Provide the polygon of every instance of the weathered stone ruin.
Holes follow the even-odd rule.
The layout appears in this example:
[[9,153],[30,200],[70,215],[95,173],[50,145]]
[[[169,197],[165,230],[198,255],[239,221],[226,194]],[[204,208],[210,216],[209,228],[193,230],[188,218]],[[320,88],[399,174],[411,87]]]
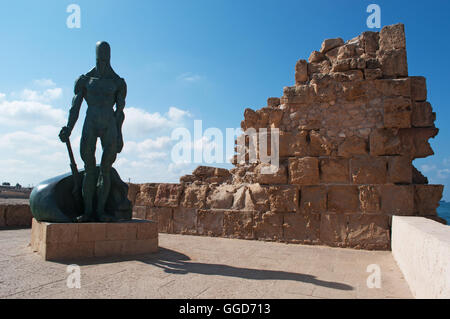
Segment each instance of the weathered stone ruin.
[[[181,177],[179,184],[153,184],[131,185],[129,196],[134,204],[134,217],[158,220],[160,232],[224,237],[371,249],[390,249],[390,224],[392,215],[423,216],[437,219],[436,210],[443,191],[443,185],[428,185],[428,181],[412,164],[413,159],[426,157],[434,153],[427,141],[439,132],[434,125],[435,115],[428,100],[425,77],[408,75],[405,34],[403,24],[384,27],[380,32],[366,32],[346,42],[339,38],[325,40],[319,51],[312,52],[308,60],[299,60],[295,67],[295,86],[285,87],[282,98],[268,98],[268,105],[256,111],[246,108],[241,125],[242,129],[279,128],[280,168],[273,174],[262,174],[261,170],[267,163],[235,163],[235,168],[229,170],[200,166],[190,175]],[[239,151],[248,152],[248,148],[237,147]]]

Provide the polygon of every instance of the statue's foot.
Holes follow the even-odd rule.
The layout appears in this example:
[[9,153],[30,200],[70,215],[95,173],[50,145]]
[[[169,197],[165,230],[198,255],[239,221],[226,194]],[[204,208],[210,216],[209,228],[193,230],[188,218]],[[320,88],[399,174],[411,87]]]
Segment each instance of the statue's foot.
[[92,215],[86,214],[79,216],[76,218],[77,222],[81,223],[85,222],[89,222],[93,221]]
[[98,218],[99,221],[102,222],[114,222],[118,220],[113,216],[105,214],[100,214]]

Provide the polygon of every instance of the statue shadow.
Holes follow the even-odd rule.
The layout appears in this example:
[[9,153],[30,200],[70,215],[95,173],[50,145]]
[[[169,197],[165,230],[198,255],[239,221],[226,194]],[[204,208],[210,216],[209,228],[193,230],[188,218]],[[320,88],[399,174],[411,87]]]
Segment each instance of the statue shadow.
[[256,280],[281,280],[301,282],[334,289],[348,291],[353,290],[353,287],[347,284],[337,282],[321,280],[315,276],[307,274],[282,271],[237,267],[226,265],[194,262],[185,254],[169,249],[159,247],[159,251],[153,254],[125,257],[113,257],[95,258],[73,261],[69,262],[65,261],[59,261],[59,263],[67,264],[71,264],[75,263],[81,266],[86,265],[93,265],[129,261],[137,261],[163,269],[165,273],[172,274],[184,275],[189,273],[194,274],[222,276]]

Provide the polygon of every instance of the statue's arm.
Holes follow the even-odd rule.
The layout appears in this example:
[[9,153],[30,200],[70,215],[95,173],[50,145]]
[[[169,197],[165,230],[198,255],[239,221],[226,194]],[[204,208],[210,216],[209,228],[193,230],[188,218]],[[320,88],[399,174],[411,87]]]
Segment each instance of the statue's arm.
[[116,96],[116,108],[115,115],[117,127],[119,132],[121,132],[122,125],[124,121],[125,116],[124,113],[124,108],[126,103],[125,101],[127,93],[127,86],[125,80],[122,78],[120,78],[119,83],[119,87]]
[[85,89],[85,76],[82,75],[76,80],[74,88],[74,96],[72,100],[72,105],[69,112],[69,117],[68,121],[67,126],[71,133],[76,123],[79,116],[80,109],[83,101]]

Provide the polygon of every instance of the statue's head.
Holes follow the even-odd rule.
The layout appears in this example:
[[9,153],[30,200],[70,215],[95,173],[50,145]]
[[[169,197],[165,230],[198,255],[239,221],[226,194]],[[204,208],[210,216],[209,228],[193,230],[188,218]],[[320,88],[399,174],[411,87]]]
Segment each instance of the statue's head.
[[110,45],[105,41],[98,41],[96,45],[96,65],[97,71],[102,75],[110,64],[110,60],[111,52]]

